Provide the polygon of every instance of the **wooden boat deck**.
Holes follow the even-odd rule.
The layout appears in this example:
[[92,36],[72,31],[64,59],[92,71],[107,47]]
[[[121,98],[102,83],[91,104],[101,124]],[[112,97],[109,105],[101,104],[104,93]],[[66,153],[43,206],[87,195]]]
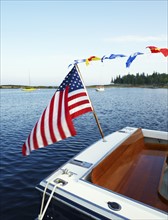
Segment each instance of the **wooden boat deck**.
[[[91,180],[93,183],[131,198],[164,211],[168,212],[168,200],[164,199],[159,192],[159,188],[161,185],[162,178],[164,174],[164,170],[167,165],[166,161],[168,153],[168,144],[145,143],[143,135],[141,129],[140,129],[123,143],[114,151],[100,163],[94,168],[91,174]],[[167,182],[168,187],[168,179]]]

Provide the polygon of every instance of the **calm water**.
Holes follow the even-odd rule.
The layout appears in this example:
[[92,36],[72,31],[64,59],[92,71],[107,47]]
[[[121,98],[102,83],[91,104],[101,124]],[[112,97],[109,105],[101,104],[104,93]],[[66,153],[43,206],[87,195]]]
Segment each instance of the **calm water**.
[[[77,131],[77,135],[42,149],[33,152],[27,157],[22,157],[21,150],[22,145],[25,140],[51,98],[56,90],[39,90],[29,93],[16,89],[9,90],[0,90],[1,94],[1,131],[0,136],[1,158],[0,188],[1,210],[1,220],[32,220],[38,215],[40,202],[39,192],[34,188],[40,181],[80,151],[99,139],[100,135],[92,113],[88,113],[74,120],[75,127]],[[88,89],[89,94],[105,135],[122,128],[126,126],[133,126],[159,130],[168,131],[168,90],[166,89],[121,88],[110,88],[101,93],[96,92],[94,89]],[[59,209],[56,219],[59,220],[74,220],[74,217],[72,217],[64,211],[63,215]],[[76,219],[80,220],[80,216]]]

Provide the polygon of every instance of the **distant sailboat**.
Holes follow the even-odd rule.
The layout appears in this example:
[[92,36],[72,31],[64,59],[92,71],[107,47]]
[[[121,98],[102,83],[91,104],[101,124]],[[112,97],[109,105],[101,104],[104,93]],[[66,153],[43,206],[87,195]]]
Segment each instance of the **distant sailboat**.
[[31,88],[22,88],[22,91],[30,92],[36,90],[36,88],[29,87]]
[[29,86],[25,87],[26,88],[22,88],[22,91],[31,92],[37,89],[35,88],[30,86],[31,85],[30,80],[30,70],[29,72]]

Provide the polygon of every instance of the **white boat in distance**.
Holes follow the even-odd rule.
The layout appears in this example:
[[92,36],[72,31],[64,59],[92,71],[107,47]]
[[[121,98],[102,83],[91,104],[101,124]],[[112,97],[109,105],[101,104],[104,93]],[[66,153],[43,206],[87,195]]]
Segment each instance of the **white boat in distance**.
[[96,89],[96,91],[100,92],[104,91],[104,86],[97,86]]
[[[36,187],[43,195],[41,211],[38,220],[42,220],[50,202],[54,205],[54,201],[58,201],[84,214],[87,218],[106,220],[136,219],[168,220],[168,132],[157,131],[130,127],[126,127],[105,137],[105,141],[100,140],[87,148],[70,160],[44,180]],[[52,214],[46,213],[53,219]],[[45,202],[45,208],[42,207]]]

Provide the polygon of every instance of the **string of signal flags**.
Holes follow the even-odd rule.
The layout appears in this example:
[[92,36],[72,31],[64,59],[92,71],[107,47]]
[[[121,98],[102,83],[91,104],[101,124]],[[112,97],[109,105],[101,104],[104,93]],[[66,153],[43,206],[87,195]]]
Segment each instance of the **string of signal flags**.
[[[126,68],[129,68],[131,64],[135,59],[136,57],[140,55],[144,55],[144,53],[140,52],[136,52],[132,54],[129,57],[123,54],[112,54],[108,56],[105,55],[101,58],[96,56],[92,56],[86,59],[82,59],[74,60],[75,61],[68,66],[69,67],[73,65],[78,65],[76,64],[81,63],[85,62],[88,66],[91,61],[100,61],[102,62],[107,59],[113,59],[117,58],[128,57],[127,61],[126,62]],[[159,48],[155,46],[146,46],[148,47],[145,47],[149,49],[151,53],[162,53],[166,58],[168,55],[168,48]]]

